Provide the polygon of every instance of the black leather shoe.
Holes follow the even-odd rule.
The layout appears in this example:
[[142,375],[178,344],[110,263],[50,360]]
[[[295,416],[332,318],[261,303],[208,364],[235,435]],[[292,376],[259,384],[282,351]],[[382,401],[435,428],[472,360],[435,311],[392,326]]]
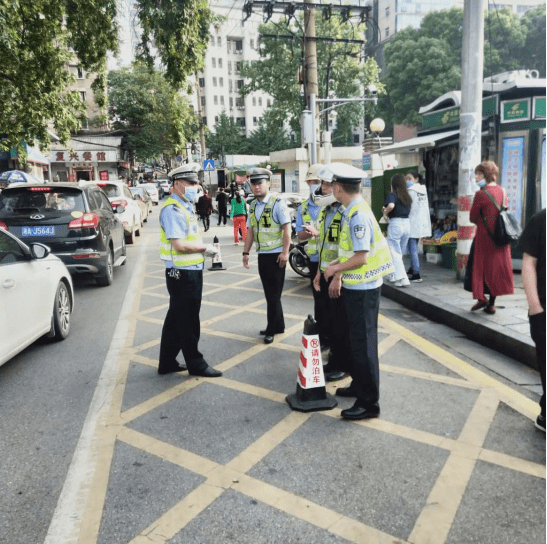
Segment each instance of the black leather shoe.
[[352,387],[350,384],[350,386],[338,388],[335,393],[337,396],[346,397],[356,397],[356,392]]
[[180,364],[172,367],[168,367],[167,369],[158,369],[158,374],[163,375],[171,373],[186,371],[188,366],[184,365],[180,365]]
[[348,375],[346,372],[340,371],[334,371],[336,372],[331,372],[325,373],[325,380],[328,382],[338,381],[344,378]]
[[264,338],[264,344],[271,344],[274,340],[274,336],[272,336],[266,335]]
[[341,412],[341,416],[346,419],[355,420],[359,420],[375,418],[379,417],[381,411],[377,410],[372,410],[369,408],[363,408],[355,404],[354,406]]
[[189,372],[190,375],[195,376],[207,377],[208,378],[218,377],[222,376],[222,372],[215,369],[209,366],[206,367],[206,368],[202,370]]

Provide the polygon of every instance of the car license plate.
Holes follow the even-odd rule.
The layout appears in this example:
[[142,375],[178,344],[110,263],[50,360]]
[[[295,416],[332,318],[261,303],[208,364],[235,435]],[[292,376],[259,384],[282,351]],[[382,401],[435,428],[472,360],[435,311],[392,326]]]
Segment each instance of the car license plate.
[[55,236],[55,226],[34,226],[32,227],[22,227],[21,232],[21,237],[41,237],[39,236],[46,237]]

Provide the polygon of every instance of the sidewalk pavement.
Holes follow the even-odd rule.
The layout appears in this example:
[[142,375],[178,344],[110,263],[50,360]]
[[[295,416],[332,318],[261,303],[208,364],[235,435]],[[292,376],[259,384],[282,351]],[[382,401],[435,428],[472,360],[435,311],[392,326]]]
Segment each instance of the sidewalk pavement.
[[[455,270],[445,269],[439,264],[433,264],[426,261],[424,256],[420,256],[420,271],[423,281],[403,288],[396,287],[385,279],[381,294],[433,320],[446,325],[466,335],[472,340],[500,352],[533,368],[537,368],[535,346],[530,336],[528,317],[528,307],[524,291],[520,272],[514,272],[514,294],[496,298],[496,314],[490,315],[481,310],[476,312],[469,311],[474,303],[472,294],[463,289],[463,282],[457,279]],[[405,270],[409,267],[408,255],[405,259]]]

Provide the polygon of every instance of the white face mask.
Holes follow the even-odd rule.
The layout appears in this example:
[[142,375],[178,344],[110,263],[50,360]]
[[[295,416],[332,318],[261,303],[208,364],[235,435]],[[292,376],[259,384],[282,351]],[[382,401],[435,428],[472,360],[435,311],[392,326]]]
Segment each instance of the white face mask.
[[319,184],[311,184],[310,187],[310,194],[314,195],[318,189],[319,189],[321,185]]
[[487,185],[486,181],[483,179],[482,179],[478,181],[477,184],[479,187],[480,188],[485,187],[483,186]]
[[198,192],[198,188],[194,186],[190,187],[191,186],[186,186],[184,195],[190,202],[194,202],[197,198]]

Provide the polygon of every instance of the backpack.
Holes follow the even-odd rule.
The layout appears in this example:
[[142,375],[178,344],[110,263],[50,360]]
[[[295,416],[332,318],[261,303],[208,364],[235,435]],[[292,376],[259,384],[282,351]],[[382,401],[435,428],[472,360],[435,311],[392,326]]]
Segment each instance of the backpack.
[[492,202],[498,211],[499,213],[495,225],[493,234],[490,230],[484,217],[481,212],[481,217],[484,225],[490,237],[496,245],[501,247],[517,241],[521,233],[521,227],[516,219],[507,209],[503,204],[505,200],[505,192],[503,192],[502,205],[500,208],[495,199],[486,189],[484,192]]

